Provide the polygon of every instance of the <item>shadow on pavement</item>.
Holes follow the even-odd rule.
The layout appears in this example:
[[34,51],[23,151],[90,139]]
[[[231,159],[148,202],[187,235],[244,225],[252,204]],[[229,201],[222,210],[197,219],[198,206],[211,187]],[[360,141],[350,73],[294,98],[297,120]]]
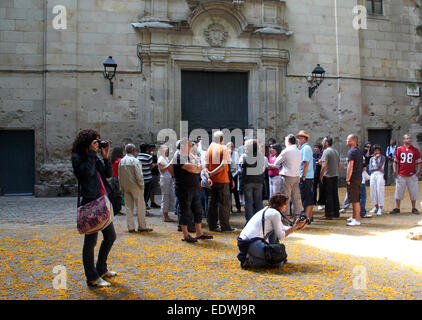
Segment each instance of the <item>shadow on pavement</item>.
[[[302,274],[307,274],[314,273],[312,274],[323,273],[323,269],[327,269],[327,265],[315,263],[292,263],[288,262],[279,267],[270,268],[266,267],[265,268],[251,267],[244,270],[249,271],[256,273],[265,274],[283,275]],[[332,272],[337,270],[337,268],[333,268],[333,266],[330,266],[330,271]]]

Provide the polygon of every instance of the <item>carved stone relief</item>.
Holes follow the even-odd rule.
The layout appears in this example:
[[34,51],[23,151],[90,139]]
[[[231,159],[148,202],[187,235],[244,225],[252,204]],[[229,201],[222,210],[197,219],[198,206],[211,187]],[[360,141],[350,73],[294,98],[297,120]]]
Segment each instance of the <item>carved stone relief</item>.
[[205,38],[208,43],[209,44],[214,47],[219,47],[223,46],[227,39],[228,35],[228,33],[222,25],[217,23],[214,23],[209,25],[207,29],[204,30],[204,34]]

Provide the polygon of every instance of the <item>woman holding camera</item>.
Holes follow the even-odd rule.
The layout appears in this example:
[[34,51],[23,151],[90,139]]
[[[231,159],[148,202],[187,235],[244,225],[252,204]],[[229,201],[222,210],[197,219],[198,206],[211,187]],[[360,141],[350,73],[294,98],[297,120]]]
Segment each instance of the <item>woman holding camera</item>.
[[284,262],[273,264],[267,261],[265,251],[266,241],[271,244],[277,244],[283,239],[292,233],[305,227],[308,222],[297,219],[293,226],[289,227],[283,224],[281,212],[285,212],[288,198],[277,191],[271,198],[269,202],[269,206],[264,208],[253,215],[241,232],[238,238],[238,245],[240,252],[237,256],[241,263],[242,268],[250,266],[254,267],[279,266]]
[[[81,205],[84,205],[99,198],[103,194],[111,194],[111,188],[106,180],[112,176],[112,167],[109,159],[110,147],[110,142],[101,141],[101,148],[99,148],[99,143],[100,135],[94,129],[86,129],[79,132],[74,141],[72,149],[72,164],[74,173],[78,180],[80,187],[80,194],[82,198]],[[103,279],[113,277],[118,273],[107,270],[107,258],[109,253],[116,238],[116,234],[113,223],[112,223],[102,230],[103,236],[103,240],[100,247],[96,266],[94,263],[94,249],[97,242],[98,233],[89,234],[85,234],[83,249],[83,263],[88,286],[96,287],[104,287],[112,285]],[[102,161],[97,155],[98,149],[101,149]]]

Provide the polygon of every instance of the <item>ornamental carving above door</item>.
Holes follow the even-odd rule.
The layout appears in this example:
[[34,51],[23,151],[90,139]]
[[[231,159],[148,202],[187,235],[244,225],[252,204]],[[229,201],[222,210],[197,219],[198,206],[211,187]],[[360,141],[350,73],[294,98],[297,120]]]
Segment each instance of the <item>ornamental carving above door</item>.
[[214,47],[219,47],[223,46],[227,39],[228,35],[228,33],[222,25],[217,23],[212,23],[214,24],[209,25],[207,29],[204,30],[204,34],[205,38],[208,43],[209,44]]

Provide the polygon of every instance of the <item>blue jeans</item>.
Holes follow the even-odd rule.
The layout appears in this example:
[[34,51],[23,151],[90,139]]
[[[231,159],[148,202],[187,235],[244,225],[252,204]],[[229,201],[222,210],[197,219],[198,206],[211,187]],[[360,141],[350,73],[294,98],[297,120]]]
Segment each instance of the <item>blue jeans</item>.
[[[85,234],[82,254],[82,258],[86,279],[87,277],[87,282],[96,280],[102,275],[108,271],[107,266],[107,261],[108,255],[111,249],[116,238],[116,234],[113,223],[111,224],[101,231],[103,235],[103,240],[100,247],[98,254],[97,262],[95,266],[94,259],[94,250],[97,243],[98,233],[89,234]],[[96,199],[83,198],[80,205],[83,205],[92,201]]]
[[[360,213],[361,217],[365,216],[367,212],[366,211],[365,207],[366,207],[367,194],[366,193],[366,186],[365,184],[361,184],[360,187],[360,201],[361,211]],[[342,208],[345,209],[347,209],[350,205],[350,201],[349,203],[347,192],[346,192]]]
[[263,208],[262,196],[263,184],[259,183],[248,183],[244,185],[244,188],[245,210],[245,214],[246,222],[248,222],[253,215],[257,212]]
[[[264,249],[264,245],[263,241],[259,240],[257,240],[250,244],[248,250],[247,258],[250,265],[254,267],[262,267],[269,266],[268,262],[265,259]],[[269,237],[268,240],[269,243],[275,244],[279,243],[279,242],[274,232],[271,232]],[[270,265],[273,266],[279,266],[283,263],[280,263],[276,265]]]
[[83,250],[83,264],[87,281],[94,281],[100,277],[108,271],[107,266],[107,261],[108,255],[111,249],[116,238],[116,233],[112,222],[110,225],[101,231],[103,235],[103,240],[100,247],[97,262],[95,266],[94,261],[94,249],[96,245],[98,236],[98,232],[93,234],[86,234],[84,239]]
[[367,213],[365,208],[366,206],[367,195],[366,190],[366,186],[365,184],[361,184],[360,187],[360,203],[361,209],[360,216],[362,217],[366,215],[366,213]]
[[178,213],[179,201],[177,197],[175,195],[175,202],[174,211],[176,215]]
[[344,202],[343,200],[342,208],[346,210],[350,205],[350,202],[349,201],[347,191],[345,194]]
[[205,217],[209,216],[208,215],[208,190],[205,188],[203,186],[200,192],[200,196],[201,204],[205,214]]

